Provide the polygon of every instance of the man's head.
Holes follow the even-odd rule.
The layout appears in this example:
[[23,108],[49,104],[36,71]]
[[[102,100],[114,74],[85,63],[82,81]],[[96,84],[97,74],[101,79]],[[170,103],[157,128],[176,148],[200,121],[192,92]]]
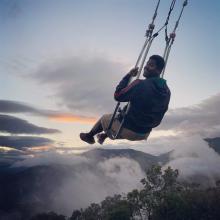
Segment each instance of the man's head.
[[145,67],[144,66],[144,71],[143,76],[147,78],[154,77],[159,77],[159,76],[161,73],[165,65],[165,61],[164,61],[163,57],[162,57],[158,55],[152,55],[149,59]]

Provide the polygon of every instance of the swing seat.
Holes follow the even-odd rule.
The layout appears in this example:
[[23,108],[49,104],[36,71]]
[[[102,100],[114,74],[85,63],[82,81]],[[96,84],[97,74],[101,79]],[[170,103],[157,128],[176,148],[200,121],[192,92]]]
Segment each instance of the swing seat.
[[[108,136],[110,139],[114,140],[121,123],[117,118],[115,118],[112,125],[110,130],[107,129],[109,124],[111,120],[112,114],[106,114],[101,117],[101,121],[102,127],[104,131]],[[148,137],[150,133],[143,134],[137,133],[133,131],[123,127],[117,139],[126,139],[130,141],[135,141],[146,140]]]

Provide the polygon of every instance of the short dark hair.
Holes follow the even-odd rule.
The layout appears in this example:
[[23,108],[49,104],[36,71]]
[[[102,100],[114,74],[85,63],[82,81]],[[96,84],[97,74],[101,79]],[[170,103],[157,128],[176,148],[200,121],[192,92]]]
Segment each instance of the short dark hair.
[[153,55],[149,58],[155,61],[156,63],[157,68],[160,70],[162,70],[164,68],[165,64],[164,58],[159,55]]

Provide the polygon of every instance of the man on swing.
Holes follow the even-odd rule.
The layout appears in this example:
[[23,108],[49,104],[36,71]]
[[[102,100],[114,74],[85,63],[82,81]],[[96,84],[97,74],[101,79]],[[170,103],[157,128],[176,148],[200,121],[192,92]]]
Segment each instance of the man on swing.
[[165,61],[161,56],[157,55],[152,55],[149,59],[144,69],[143,75],[145,78],[144,80],[136,79],[132,83],[128,85],[130,78],[136,76],[138,72],[138,68],[134,68],[124,77],[116,88],[114,95],[115,100],[121,102],[130,102],[130,106],[128,111],[126,115],[122,117],[122,114],[117,115],[114,120],[110,130],[108,130],[108,126],[110,122],[112,114],[103,115],[93,127],[90,132],[86,133],[80,133],[81,140],[86,142],[90,144],[94,144],[95,142],[94,136],[97,135],[98,141],[102,145],[106,138],[116,134],[120,126],[123,117],[125,117],[122,129],[117,139],[126,139],[132,141],[142,140],[147,139],[152,129],[160,124],[166,111],[167,111],[170,99],[170,91],[164,79],[160,78],[160,75],[165,65]]

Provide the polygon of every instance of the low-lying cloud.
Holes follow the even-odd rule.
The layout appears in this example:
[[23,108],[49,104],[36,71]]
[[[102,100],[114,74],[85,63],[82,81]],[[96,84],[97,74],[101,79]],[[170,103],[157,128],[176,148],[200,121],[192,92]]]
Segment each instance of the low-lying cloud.
[[169,110],[162,123],[158,129],[165,130],[173,130],[178,133],[181,134],[195,135],[199,134],[205,137],[216,137],[220,136],[220,119],[219,115],[220,103],[220,93],[216,95],[206,99],[199,104],[193,106],[182,108],[173,109]]
[[3,164],[3,166],[9,166],[13,164],[17,161],[24,160],[26,157],[27,153],[21,150],[17,150],[12,148],[0,147],[0,168]]
[[[86,207],[93,202],[99,202],[107,196],[110,196],[116,193],[128,192],[136,188],[141,188],[140,180],[144,177],[144,172],[140,166],[135,160],[121,156],[103,160],[95,160],[88,157],[81,156],[77,156],[71,153],[59,153],[54,150],[49,152],[41,152],[31,157],[13,163],[13,167],[36,167],[44,165],[51,167],[55,166],[56,175],[65,172],[64,176],[60,177],[61,181],[60,185],[56,187],[55,193],[53,190],[54,183],[50,182],[46,175],[44,182],[50,185],[51,201],[48,208],[62,214],[70,215],[74,209]],[[159,140],[153,139],[138,145],[137,142],[133,147],[137,150],[143,147],[147,153],[149,147],[155,147],[164,149],[163,146],[169,146],[173,151],[170,157],[170,161],[162,168],[169,166],[180,171],[180,179],[186,181],[199,183],[204,186],[214,186],[216,180],[220,179],[219,169],[220,169],[220,156],[214,152],[200,136],[177,136],[175,137],[167,137]]]
[[[135,161],[131,159],[121,157],[117,157],[101,161],[97,161],[95,162],[84,157],[72,155],[63,155],[55,153],[46,153],[25,160],[16,162],[12,167],[32,167],[40,165],[53,165],[61,164],[57,168],[56,175],[60,172],[65,174],[59,177],[62,180],[60,185],[57,189],[54,182],[46,182],[50,187],[52,194],[50,194],[52,199],[50,204],[49,204],[44,208],[68,215],[72,214],[73,209],[85,208],[91,203],[102,201],[106,196],[112,196],[119,193],[125,193],[137,188],[141,187],[140,179],[144,177],[144,173],[139,164]],[[44,179],[48,179],[46,175]],[[55,186],[56,191],[53,190]]]
[[186,180],[190,182],[195,182],[200,184],[203,186],[215,186],[217,180],[220,180],[220,157],[213,149],[208,146],[207,142],[203,140],[201,136],[197,135],[192,136],[180,136],[171,142],[169,143],[174,146],[169,163],[165,165],[165,167],[170,166],[174,169],[178,169],[180,172],[180,180]]

